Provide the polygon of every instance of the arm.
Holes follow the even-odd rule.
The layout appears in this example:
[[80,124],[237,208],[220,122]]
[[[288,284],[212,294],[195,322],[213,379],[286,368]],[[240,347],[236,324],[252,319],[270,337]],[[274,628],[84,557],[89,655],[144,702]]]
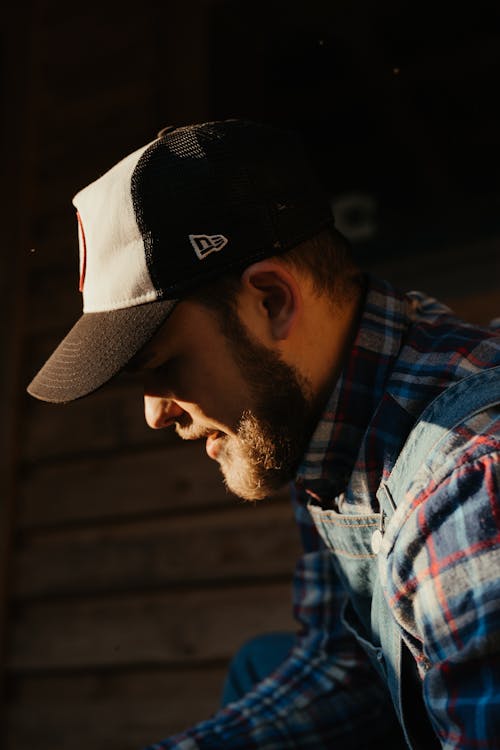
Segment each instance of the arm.
[[[340,610],[344,600],[344,593],[335,575],[330,556],[314,536],[313,529],[301,528],[309,550],[298,562],[294,580],[294,612],[301,629],[291,653],[275,673],[264,680],[242,699],[219,711],[215,716],[153,746],[148,749],[173,748],[183,750],[231,748],[235,750],[304,748],[315,750],[338,747],[346,750],[366,746],[366,737],[387,732],[387,716],[393,713],[385,691],[375,678],[362,653],[343,628],[340,618]],[[305,508],[296,507],[301,527],[311,523]]]

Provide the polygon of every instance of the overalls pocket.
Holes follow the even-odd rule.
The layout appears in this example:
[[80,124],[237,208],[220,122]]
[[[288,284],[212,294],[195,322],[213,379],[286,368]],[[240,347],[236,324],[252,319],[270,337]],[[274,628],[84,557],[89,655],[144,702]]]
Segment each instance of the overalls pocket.
[[341,514],[331,509],[325,510],[311,502],[308,508],[316,527],[327,547],[332,552],[334,565],[349,597],[353,611],[351,619],[351,627],[354,627],[354,615],[358,618],[365,633],[371,633],[372,629],[371,614],[373,593],[378,583],[377,551],[373,544],[380,526],[380,514],[353,515]]
[[401,636],[389,609],[380,584],[378,557],[381,534],[381,513],[361,515],[340,514],[333,510],[325,510],[311,503],[308,507],[319,533],[332,553],[332,560],[344,585],[348,597],[342,613],[343,622],[366,653],[376,672],[387,686],[391,694],[398,717],[401,718],[400,688],[401,674]]

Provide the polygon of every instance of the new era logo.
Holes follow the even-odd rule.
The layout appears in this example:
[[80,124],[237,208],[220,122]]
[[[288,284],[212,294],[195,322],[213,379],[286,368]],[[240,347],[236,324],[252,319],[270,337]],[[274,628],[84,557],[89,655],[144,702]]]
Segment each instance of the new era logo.
[[189,237],[191,244],[200,260],[202,260],[207,257],[210,253],[219,251],[228,243],[228,239],[222,235],[193,235],[192,233]]

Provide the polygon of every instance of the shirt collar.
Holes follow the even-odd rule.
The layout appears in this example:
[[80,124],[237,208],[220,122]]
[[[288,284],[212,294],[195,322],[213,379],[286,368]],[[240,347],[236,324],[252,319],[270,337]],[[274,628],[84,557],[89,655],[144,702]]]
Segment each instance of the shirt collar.
[[380,402],[394,363],[399,354],[408,324],[408,303],[403,295],[386,282],[369,276],[363,310],[355,339],[344,366],[337,380],[322,416],[317,425],[297,472],[297,480],[300,485],[318,488],[324,484],[338,492],[342,491],[349,481],[358,453],[361,442],[376,408]]

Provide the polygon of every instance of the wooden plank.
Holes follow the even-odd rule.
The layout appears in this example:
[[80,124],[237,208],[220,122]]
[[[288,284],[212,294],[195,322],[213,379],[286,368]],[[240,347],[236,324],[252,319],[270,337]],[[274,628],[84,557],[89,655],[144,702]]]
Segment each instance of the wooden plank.
[[419,289],[444,301],[457,299],[498,291],[498,280],[500,276],[500,236],[495,235],[458,246],[443,246],[435,247],[430,251],[424,248],[419,252],[380,260],[374,259],[365,263],[369,270],[404,290]]
[[[34,251],[30,253],[27,266],[28,273],[35,278],[38,271],[45,269],[53,270],[59,268],[74,274],[78,274],[78,236],[75,224],[75,214],[71,202],[72,195],[66,194],[60,205],[51,204],[50,210],[41,214],[40,212],[35,218],[31,245]],[[81,188],[85,183],[83,180],[79,184]],[[76,167],[77,162],[72,160]]]
[[62,405],[47,404],[26,396],[26,404],[23,441],[22,446],[22,458],[26,461],[36,461],[63,457],[82,452],[96,453],[102,450],[114,450],[140,445],[164,445],[176,439],[172,431],[155,431],[148,428],[144,420],[142,391],[140,385],[130,380],[130,385],[117,385],[109,383],[88,398]]
[[17,553],[13,562],[13,592],[16,598],[87,594],[102,591],[124,591],[173,586],[193,582],[213,582],[231,579],[251,579],[290,575],[299,554],[298,534],[292,512],[288,504],[270,502],[226,511],[115,525],[34,533],[26,536],[17,546]]
[[[483,325],[487,325],[495,318],[500,318],[500,289],[496,288],[488,291],[456,298],[452,296],[446,298],[446,303],[451,307],[458,317],[475,324]],[[498,287],[498,283],[494,286]]]
[[2,354],[0,361],[0,746],[2,742],[4,722],[4,680],[5,650],[8,639],[8,614],[10,590],[10,566],[12,550],[12,529],[14,524],[18,453],[20,434],[20,373],[22,330],[24,320],[26,247],[31,227],[31,207],[36,200],[35,164],[36,160],[36,126],[40,92],[38,86],[36,23],[36,4],[9,3],[2,8],[2,25],[0,31],[0,72],[2,83],[0,100],[2,137],[1,141],[2,181],[0,188],[0,199],[4,213],[2,225],[2,251],[0,255],[0,346]]
[[[133,87],[141,83],[144,91],[149,89],[151,75],[155,62],[153,51],[146,37],[151,30],[149,23],[145,23],[143,18],[133,27],[120,28],[120,23],[115,23],[115,27],[112,31],[104,25],[97,24],[89,17],[89,22],[78,36],[69,35],[65,29],[50,29],[50,35],[60,48],[58,52],[62,55],[66,54],[65,66],[61,66],[56,56],[49,54],[42,63],[46,89],[49,98],[45,103],[50,112],[51,97],[61,100],[64,98],[76,102],[80,96],[83,103],[90,97],[107,89],[111,92],[121,87],[128,81]],[[85,75],[82,76],[81,46],[90,44],[100,47],[85,61]],[[135,120],[140,120],[140,110],[136,110]],[[74,84],[68,92],[68,83],[73,80]],[[58,128],[61,128],[64,118],[62,117]]]
[[[46,56],[61,78],[66,74],[67,79],[72,79],[75,83],[75,87],[90,77],[99,80],[99,67],[92,68],[93,61],[101,62],[108,58],[118,67],[128,65],[140,67],[141,61],[149,56],[151,45],[150,35],[152,30],[151,14],[145,13],[137,14],[132,7],[128,8],[116,0],[109,0],[97,8],[96,3],[90,3],[86,6],[75,6],[71,13],[65,14],[56,0],[44,3],[41,25],[44,36]],[[78,68],[78,78],[73,78],[74,68]],[[61,56],[64,56],[65,66],[60,64]],[[145,7],[152,5],[150,1],[145,3]],[[83,62],[85,75],[81,75]]]
[[89,674],[88,672],[55,677],[24,677],[11,679],[8,686],[10,694],[5,750],[38,750],[66,748],[73,750],[87,750],[91,748],[105,748],[109,750],[137,750],[209,717],[218,707],[226,669],[223,665],[202,668],[170,671],[147,670]]
[[182,442],[171,432],[165,436],[164,444],[139,452],[107,455],[103,453],[95,458],[36,465],[25,469],[17,507],[17,528],[52,526],[60,524],[130,517],[217,506],[228,507],[235,499],[224,490],[218,466],[206,456],[202,443]]
[[[62,147],[59,155],[53,153],[50,145],[55,143],[50,136],[46,138],[48,152],[58,164],[57,169],[49,162],[42,166],[40,177],[45,183],[45,193],[39,198],[37,209],[41,215],[50,215],[67,209],[74,221],[74,210],[70,202],[78,191],[93,181],[123,158],[145,144],[155,139],[159,128],[153,113],[153,101],[144,102],[139,102],[143,116],[139,123],[131,114],[125,126],[118,114],[119,110],[111,111],[106,118],[102,118],[98,125],[102,134],[98,140],[89,138],[88,133],[91,127],[95,127],[90,114],[84,137],[78,150]],[[131,92],[130,106],[133,110],[133,92]],[[125,117],[128,112],[122,110],[120,116]]]
[[[42,53],[37,62],[42,96],[37,118],[40,147],[36,174],[45,188],[37,197],[35,209],[42,221],[63,209],[68,211],[71,221],[71,233],[65,236],[74,242],[76,235],[71,199],[76,192],[128,153],[154,137],[158,128],[154,99],[153,72],[155,64],[154,51],[150,42],[155,23],[148,13],[131,22],[121,8],[119,13],[100,13],[97,24],[94,9],[84,11],[80,19],[81,26],[75,36],[75,18],[62,23],[56,18],[53,26],[42,22],[38,31]],[[52,244],[45,245],[46,235],[34,238],[40,246],[32,266],[52,260]],[[61,258],[65,257],[66,238],[61,246]],[[82,59],[85,59],[85,77],[81,75]],[[75,254],[71,267],[77,269],[77,258]]]
[[227,659],[243,641],[261,632],[294,629],[290,604],[291,592],[289,583],[273,583],[266,585],[233,587],[170,592],[161,592],[130,596],[120,596],[32,603],[15,606],[11,626],[11,641],[7,664],[10,670],[17,672],[26,670],[88,668],[123,665],[171,665],[217,659]]
[[190,3],[156,3],[152,9],[155,26],[163,31],[154,37],[157,64],[152,72],[155,85],[158,116],[164,125],[171,124],[179,125],[207,121],[211,116],[213,73],[211,66],[213,59],[211,45],[213,41],[213,7],[221,0],[195,0],[195,7]]
[[73,324],[82,315],[82,296],[78,289],[78,272],[77,268],[78,250],[78,242],[75,237],[74,244],[74,250],[75,268],[71,271],[50,271],[30,277],[28,287],[26,333],[30,336],[44,334],[48,331],[53,330],[57,331],[61,338],[65,335]]
[[[29,259],[29,271],[60,265],[75,271],[78,266],[78,243],[74,209],[71,202],[74,195],[125,156],[156,137],[159,126],[155,114],[154,103],[151,90],[138,102],[132,87],[127,100],[107,113],[98,113],[94,119],[92,108],[82,111],[78,125],[64,124],[64,129],[71,128],[71,139],[62,131],[57,138],[49,119],[39,137],[42,142],[44,155],[38,162],[38,178],[43,182],[44,191],[37,199],[32,243],[37,250]],[[97,127],[99,131],[99,139],[92,135]],[[113,89],[107,93],[113,102]],[[53,110],[58,111],[61,103],[56,103]],[[141,119],[137,118],[138,107],[141,114]]]
[[[80,127],[72,127],[72,134],[78,145],[63,134],[56,140],[53,132],[46,131],[40,135],[44,151],[44,159],[39,161],[39,179],[43,181],[45,191],[37,198],[36,211],[30,245],[37,249],[29,259],[29,271],[33,272],[48,267],[60,266],[78,272],[78,242],[74,209],[71,202],[74,195],[128,154],[154,139],[162,123],[156,120],[152,98],[135,101],[132,89],[127,106],[120,106],[95,121],[91,110],[80,118]],[[99,128],[99,138],[89,136],[95,127]],[[137,107],[141,111],[141,119],[137,120]]]
[[[144,71],[139,76],[137,70],[134,79],[125,78],[111,86],[93,87],[84,94],[75,91],[75,97],[64,95],[64,91],[51,93],[60,116],[54,122],[54,129],[46,132],[47,145],[40,161],[40,171],[53,185],[58,186],[60,182],[68,181],[78,163],[100,166],[101,160],[108,168],[121,156],[133,151],[140,136],[139,146],[155,138],[156,131],[149,132],[147,114],[153,112],[153,89]],[[88,138],[90,126],[102,132],[102,139]],[[78,142],[76,151],[74,141],[64,137],[64,131],[69,129]],[[144,114],[140,121],[137,117],[138,111]]]

